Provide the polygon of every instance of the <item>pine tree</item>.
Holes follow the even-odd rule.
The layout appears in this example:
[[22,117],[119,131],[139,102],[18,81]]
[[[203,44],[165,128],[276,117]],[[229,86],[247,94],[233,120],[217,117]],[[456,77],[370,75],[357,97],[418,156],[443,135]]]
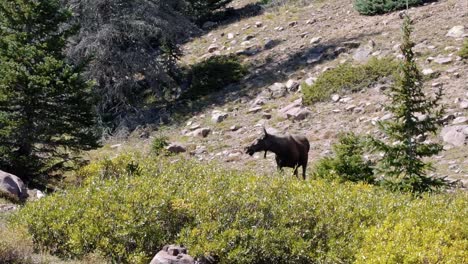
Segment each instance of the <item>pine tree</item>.
[[46,175],[64,167],[75,156],[70,154],[78,150],[87,150],[98,146],[94,112],[92,108],[93,102],[90,83],[84,81],[81,76],[82,67],[73,66],[67,63],[63,54],[67,38],[76,31],[76,27],[66,24],[71,15],[69,11],[62,9],[59,0],[0,0],[0,168],[16,174],[26,180],[39,175]]
[[437,92],[434,98],[428,98],[424,93],[422,76],[415,62],[412,48],[415,44],[410,40],[411,30],[411,19],[406,15],[402,26],[403,36],[401,48],[404,58],[401,64],[395,85],[389,91],[390,102],[386,107],[393,115],[392,119],[379,123],[380,128],[388,138],[387,142],[374,139],[373,144],[376,150],[383,152],[384,156],[380,161],[379,169],[384,175],[383,184],[394,190],[407,191],[419,193],[436,189],[445,185],[444,180],[428,177],[427,172],[432,169],[431,164],[423,160],[440,152],[443,147],[439,144],[425,141],[428,135],[437,133],[438,125],[444,110],[439,104],[442,94],[441,87]]

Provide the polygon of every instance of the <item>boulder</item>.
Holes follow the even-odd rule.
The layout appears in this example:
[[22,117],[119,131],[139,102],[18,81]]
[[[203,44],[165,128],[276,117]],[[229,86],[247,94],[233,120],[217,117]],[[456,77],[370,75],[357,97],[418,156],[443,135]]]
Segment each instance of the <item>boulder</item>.
[[150,264],[195,264],[195,260],[191,256],[187,254],[187,250],[184,246],[172,245],[165,245],[162,250],[157,253],[151,261]]
[[451,28],[446,35],[447,37],[460,38],[464,36],[464,26],[462,25],[458,25]]
[[368,61],[370,57],[372,52],[372,48],[367,46],[366,46],[359,48],[355,51],[353,55],[353,59],[358,62],[363,63]]
[[208,136],[211,131],[211,129],[206,127],[204,128],[200,128],[193,131],[187,134],[190,136],[197,137],[203,137],[203,138]]
[[27,188],[26,187],[22,180],[18,177],[12,174],[0,170],[0,192],[6,193],[7,195],[11,196],[20,200],[24,200],[29,197],[28,196]]
[[268,88],[271,92],[272,99],[273,98],[278,98],[283,97],[288,94],[288,90],[286,86],[287,85],[285,85],[281,83],[275,83]]
[[310,44],[316,44],[320,42],[322,38],[320,37],[315,37],[310,40]]
[[209,46],[207,51],[210,53],[212,53],[218,50],[219,50],[219,46],[217,44],[213,44]]
[[467,141],[468,133],[468,125],[454,125],[456,126],[452,126],[444,127],[441,132],[442,139],[447,143],[451,144],[457,147],[460,147],[465,145]]
[[302,105],[302,98],[295,100],[294,102],[279,110],[279,114],[284,117],[288,119],[296,120],[296,121],[305,119],[311,115],[313,113],[309,109],[303,106]]
[[287,81],[285,85],[288,91],[292,92],[297,91],[300,85],[300,83],[294,80],[291,79]]
[[215,123],[220,123],[225,120],[228,116],[228,114],[224,112],[217,111],[213,111],[211,120]]
[[434,62],[438,63],[439,64],[448,64],[452,62],[452,58],[450,57],[445,57],[439,56],[435,58],[434,57]]

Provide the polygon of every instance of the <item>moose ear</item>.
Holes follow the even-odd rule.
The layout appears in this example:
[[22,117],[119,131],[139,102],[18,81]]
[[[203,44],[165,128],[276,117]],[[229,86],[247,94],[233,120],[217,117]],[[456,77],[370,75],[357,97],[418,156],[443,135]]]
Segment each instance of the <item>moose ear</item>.
[[265,136],[268,136],[268,134],[264,126],[263,129]]

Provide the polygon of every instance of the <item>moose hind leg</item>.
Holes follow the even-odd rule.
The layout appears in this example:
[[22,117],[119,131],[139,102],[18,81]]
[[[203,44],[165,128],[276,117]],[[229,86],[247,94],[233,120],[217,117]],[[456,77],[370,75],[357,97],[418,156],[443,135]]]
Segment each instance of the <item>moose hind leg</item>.
[[303,164],[302,167],[302,174],[304,175],[302,175],[304,180],[306,180],[306,171],[307,165]]

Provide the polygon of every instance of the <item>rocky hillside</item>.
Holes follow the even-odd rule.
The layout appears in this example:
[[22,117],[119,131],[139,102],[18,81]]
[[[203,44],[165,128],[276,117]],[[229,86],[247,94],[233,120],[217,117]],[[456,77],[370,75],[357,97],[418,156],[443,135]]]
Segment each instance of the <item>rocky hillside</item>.
[[[382,82],[357,93],[334,94],[328,100],[309,106],[302,105],[300,87],[302,83],[312,84],[320,74],[345,62],[356,64],[365,62],[372,57],[399,57],[400,29],[402,22],[401,11],[379,16],[361,16],[353,8],[351,0],[331,0],[327,1],[309,1],[313,4],[303,6],[287,5],[263,10],[260,14],[233,21],[205,24],[205,34],[184,45],[182,62],[188,66],[214,55],[238,54],[249,67],[249,73],[240,84],[227,87],[221,92],[199,102],[202,107],[182,116],[173,116],[174,122],[157,130],[146,128],[137,130],[124,140],[115,139],[109,142],[104,149],[91,153],[91,157],[109,153],[124,152],[137,148],[149,151],[154,137],[167,136],[172,143],[171,150],[192,156],[201,161],[217,161],[229,167],[256,169],[266,173],[276,172],[272,153],[265,159],[260,155],[249,156],[244,153],[243,148],[259,135],[263,125],[271,132],[281,133],[304,134],[311,141],[310,164],[331,153],[331,147],[340,132],[352,131],[361,134],[379,135],[375,122],[390,117],[382,108],[387,99],[384,93],[389,84]],[[458,179],[468,187],[468,140],[468,63],[456,55],[468,33],[468,6],[465,1],[451,0],[441,0],[423,6],[409,9],[409,13],[414,22],[413,38],[418,62],[427,80],[424,84],[429,94],[442,85],[444,89],[443,103],[447,106],[444,126],[438,138],[444,145],[444,151],[433,160],[437,168],[433,175]],[[251,0],[233,1],[233,7],[240,12],[248,5],[258,2]]]

